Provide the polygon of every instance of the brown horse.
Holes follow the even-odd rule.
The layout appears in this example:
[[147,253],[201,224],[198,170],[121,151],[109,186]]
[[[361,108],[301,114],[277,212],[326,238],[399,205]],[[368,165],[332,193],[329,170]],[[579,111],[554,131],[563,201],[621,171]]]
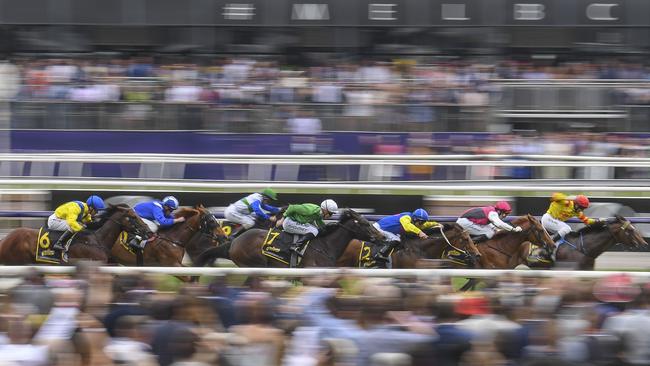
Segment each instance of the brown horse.
[[[473,242],[468,232],[459,225],[454,223],[452,224],[445,224],[442,233],[437,229],[424,231],[430,236],[426,239],[421,239],[417,237],[406,237],[403,241],[402,247],[394,251],[391,255],[391,264],[392,268],[416,268],[417,262],[422,259],[442,259],[447,249],[459,249],[468,253],[475,267],[478,263],[478,258],[481,254]],[[361,267],[361,261],[369,259],[371,255],[370,247],[362,245],[361,241],[354,239],[350,243],[342,256],[338,259],[337,264],[340,267]]]
[[[84,230],[78,233],[69,248],[68,255],[71,260],[78,259],[87,259],[108,262],[111,249],[121,231],[126,231],[146,238],[153,234],[146,225],[128,205],[109,206],[100,217],[99,222],[88,225],[98,227],[96,231]],[[29,228],[17,228],[9,233],[0,243],[0,264],[11,265],[35,264],[37,240],[40,231]]]
[[484,242],[477,243],[477,247],[482,254],[480,262],[483,268],[504,269],[512,269],[523,263],[527,263],[527,259],[531,252],[531,244],[552,248],[554,244],[551,238],[536,218],[529,214],[511,221],[513,225],[522,227],[523,232],[502,232],[497,234],[491,239]]
[[[338,223],[328,225],[319,236],[311,240],[305,251],[302,261],[301,266],[306,267],[335,267],[337,259],[342,255],[349,242],[353,239],[375,241],[381,238],[382,234],[375,229],[367,220],[357,213],[348,209],[343,212]],[[203,266],[213,262],[218,258],[231,259],[238,267],[287,267],[287,264],[268,258],[261,253],[268,230],[250,229],[243,233],[231,242],[216,248],[209,249],[203,253],[195,263],[198,266]]]
[[[176,212],[175,217],[183,217],[187,220],[170,228],[162,229],[151,239],[146,243],[142,255],[143,264],[149,266],[171,266],[180,267],[186,250],[194,261],[200,253],[225,239],[225,235],[219,236],[221,232],[217,221],[207,209],[200,204],[192,208],[183,208]],[[118,238],[111,252],[113,259],[117,262],[124,265],[136,265],[138,260],[136,255],[125,248],[122,244],[122,239]]]
[[596,258],[604,252],[617,244],[622,244],[630,248],[634,248],[649,245],[637,229],[626,219],[620,215],[616,215],[614,219],[610,219],[603,225],[597,225],[587,226],[578,231],[567,234],[565,238],[568,244],[561,244],[558,248],[556,254],[556,262],[572,262],[576,264],[574,269],[585,270],[593,270]]

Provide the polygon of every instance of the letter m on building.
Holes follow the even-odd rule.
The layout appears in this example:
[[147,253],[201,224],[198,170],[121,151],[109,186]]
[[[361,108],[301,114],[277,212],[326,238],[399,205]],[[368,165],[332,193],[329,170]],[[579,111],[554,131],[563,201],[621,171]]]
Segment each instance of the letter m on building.
[[330,19],[329,12],[328,4],[293,4],[292,11],[292,20],[312,20],[310,21],[328,20]]

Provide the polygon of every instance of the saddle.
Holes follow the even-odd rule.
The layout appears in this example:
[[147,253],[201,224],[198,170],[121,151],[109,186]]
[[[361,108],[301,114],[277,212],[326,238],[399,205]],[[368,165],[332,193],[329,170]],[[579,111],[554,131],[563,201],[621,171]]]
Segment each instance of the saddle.
[[134,234],[126,232],[127,231],[122,231],[118,237],[118,241],[121,246],[126,250],[132,254],[136,256],[138,251],[143,249],[147,241],[146,239],[142,239],[141,243],[141,247],[136,245],[131,244],[131,243],[135,236]]
[[[291,245],[298,241],[300,236],[286,232],[278,228],[273,228],[268,230],[267,234],[265,237],[261,250],[263,255],[290,266],[291,261],[291,257],[294,253],[290,251]],[[302,257],[310,242],[307,242],[300,250],[300,257],[295,261],[296,265],[299,265]]]
[[58,250],[53,248],[53,244],[57,242],[59,238],[63,235],[64,231],[60,231],[50,230],[45,227],[40,227],[38,236],[37,236],[35,260],[37,263],[60,264],[69,262],[66,253],[73,241],[76,237],[78,233],[74,233],[64,245],[65,251]]

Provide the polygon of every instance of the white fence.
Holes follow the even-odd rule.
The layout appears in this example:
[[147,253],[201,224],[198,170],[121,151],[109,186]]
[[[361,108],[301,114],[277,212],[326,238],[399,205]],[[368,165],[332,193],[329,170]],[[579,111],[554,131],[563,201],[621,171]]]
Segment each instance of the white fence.
[[[420,278],[455,277],[492,278],[507,275],[514,275],[528,277],[574,278],[600,278],[619,273],[625,273],[637,279],[650,279],[650,272],[621,272],[599,271],[534,270],[484,270],[476,269],[472,270],[460,269],[367,269],[323,268],[210,268],[186,267],[119,267],[106,266],[98,268],[101,272],[119,275],[134,274],[162,274],[184,276],[202,275],[207,276],[242,275],[261,276],[308,277],[332,275],[339,275],[370,277],[416,277]],[[48,274],[71,274],[76,271],[75,267],[51,266],[0,266],[0,275],[23,275],[35,271]]]
[[164,180],[115,179],[93,179],[77,178],[73,179],[57,178],[8,178],[0,180],[0,191],[47,190],[92,190],[150,192],[245,192],[260,190],[269,187],[285,192],[316,193],[326,194],[331,193],[398,194],[410,194],[427,195],[437,192],[467,193],[478,194],[477,192],[501,192],[505,194],[523,193],[544,194],[560,191],[573,192],[582,192],[596,196],[598,192],[619,193],[634,193],[640,196],[650,194],[648,186],[644,181],[622,185],[595,184],[574,180],[564,184],[557,184],[555,180],[544,183],[537,181],[529,183],[524,182],[511,184],[495,181],[476,183],[466,182],[400,183],[353,183],[349,182],[333,183],[289,183],[259,182],[255,183],[239,182]]
[[365,165],[442,166],[533,166],[552,167],[556,166],[577,167],[584,167],[586,161],[591,166],[616,167],[650,167],[650,158],[605,157],[587,156],[541,155],[466,154],[462,155],[250,155],[246,154],[236,155],[178,154],[144,154],[122,153],[99,154],[93,153],[40,153],[36,154],[0,154],[0,162],[70,162],[93,163],[145,163],[168,164],[176,163],[185,164],[258,164],[291,165],[299,164],[306,165]]

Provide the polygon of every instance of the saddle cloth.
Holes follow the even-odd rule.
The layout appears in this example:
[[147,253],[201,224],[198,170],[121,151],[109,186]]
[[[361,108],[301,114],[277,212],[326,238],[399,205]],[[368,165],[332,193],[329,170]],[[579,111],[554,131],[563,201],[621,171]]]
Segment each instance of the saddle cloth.
[[362,241],[359,253],[358,260],[358,268],[391,268],[392,256],[394,249],[391,250],[388,256],[390,262],[386,263],[378,262],[374,259],[379,252],[382,246],[374,243],[370,243]]
[[[291,253],[290,246],[297,241],[299,236],[289,233],[277,228],[268,229],[267,235],[265,237],[261,250],[263,255],[278,261],[287,265],[290,265]],[[303,255],[310,242],[308,241],[300,250]],[[302,257],[301,255],[298,259],[297,265],[299,265]]]
[[221,228],[226,236],[229,237],[235,230],[241,226],[240,224],[234,223],[226,220],[222,220],[220,223]]
[[[35,260],[37,263],[60,264],[67,261],[67,255],[64,257],[64,251],[54,249],[53,246],[63,234],[63,231],[58,231],[50,230],[45,227],[41,227],[37,236]],[[77,234],[78,233],[74,233],[68,241],[64,245],[67,251]]]

